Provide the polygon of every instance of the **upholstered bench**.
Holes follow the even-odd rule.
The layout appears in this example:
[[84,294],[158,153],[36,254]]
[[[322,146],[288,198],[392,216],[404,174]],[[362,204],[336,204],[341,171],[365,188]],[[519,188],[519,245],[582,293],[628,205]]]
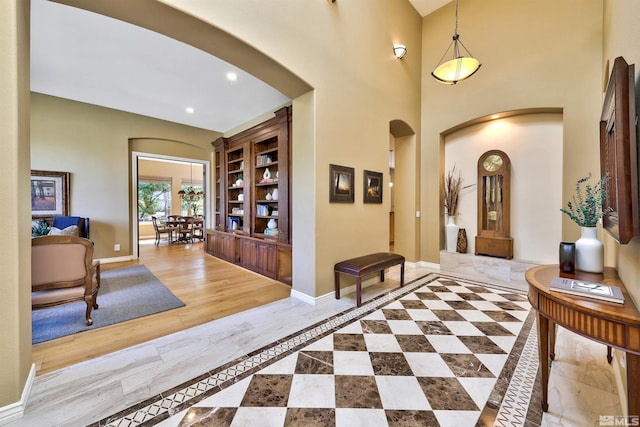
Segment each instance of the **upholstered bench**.
[[340,299],[340,273],[350,275],[356,277],[356,301],[358,308],[361,304],[361,283],[362,277],[380,271],[380,281],[384,282],[385,269],[397,265],[401,265],[400,286],[402,287],[404,283],[404,266],[405,260],[404,256],[392,253],[376,253],[346,260],[338,263],[334,265],[335,283],[335,295],[336,299]]

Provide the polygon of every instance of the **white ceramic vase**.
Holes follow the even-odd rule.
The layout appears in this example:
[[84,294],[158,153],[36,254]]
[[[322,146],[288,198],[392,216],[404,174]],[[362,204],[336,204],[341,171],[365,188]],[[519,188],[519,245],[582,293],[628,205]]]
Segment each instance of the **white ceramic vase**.
[[575,242],[576,260],[575,265],[576,269],[587,272],[598,273],[603,272],[604,262],[604,251],[602,242],[597,237],[597,227],[581,227],[581,237]]
[[455,253],[457,250],[457,239],[459,227],[455,224],[454,220],[454,216],[447,216],[447,224],[445,225],[446,243],[446,248],[447,252],[451,252]]
[[269,229],[273,229],[277,228],[277,222],[272,218],[268,221],[267,226]]
[[273,190],[272,197],[273,200],[278,200],[279,195],[278,190],[277,188]]

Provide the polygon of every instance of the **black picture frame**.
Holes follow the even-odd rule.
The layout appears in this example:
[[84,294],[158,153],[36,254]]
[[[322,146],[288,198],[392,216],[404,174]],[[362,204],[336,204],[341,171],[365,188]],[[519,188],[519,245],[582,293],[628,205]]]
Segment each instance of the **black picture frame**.
[[363,178],[363,202],[366,203],[381,204],[383,199],[383,173],[365,170],[364,169]]
[[330,164],[329,183],[329,190],[330,188],[329,199],[330,203],[354,203],[354,168]]
[[601,176],[609,175],[606,185],[607,195],[603,208],[611,210],[603,217],[603,227],[621,244],[626,244],[635,236],[640,235],[640,213],[638,207],[638,160],[636,127],[635,88],[635,78],[634,65],[627,64],[623,57],[617,57],[615,61],[607,87],[600,120],[600,152]]
[[66,172],[31,170],[31,195],[32,219],[39,219],[50,218],[53,216],[69,216],[70,204],[69,194],[70,190],[70,173]]

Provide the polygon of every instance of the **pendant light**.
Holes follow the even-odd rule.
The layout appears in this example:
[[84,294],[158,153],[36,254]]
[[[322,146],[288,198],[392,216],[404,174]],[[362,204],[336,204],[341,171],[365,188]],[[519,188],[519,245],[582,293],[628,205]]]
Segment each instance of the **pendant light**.
[[[461,41],[458,32],[458,0],[456,0],[455,7],[455,29],[452,42],[449,46],[440,60],[439,64],[431,74],[435,78],[442,83],[453,85],[460,81],[465,79],[477,72],[481,65],[479,61],[475,59]],[[453,45],[453,55],[452,59],[443,62],[450,50]],[[467,55],[461,54],[460,49],[460,45],[462,48]]]
[[178,193],[179,197],[183,200],[190,202],[197,202],[203,197],[204,193],[200,191],[196,193],[193,188],[193,163],[190,163],[190,177],[191,175],[190,185],[187,189],[191,190],[187,192],[181,189]]

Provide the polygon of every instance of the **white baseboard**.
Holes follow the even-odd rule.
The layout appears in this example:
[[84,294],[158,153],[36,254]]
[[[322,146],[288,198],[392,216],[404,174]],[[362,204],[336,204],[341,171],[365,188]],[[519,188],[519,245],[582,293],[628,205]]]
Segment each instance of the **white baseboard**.
[[302,301],[306,303],[314,306],[327,300],[335,299],[335,293],[331,292],[321,296],[317,297],[313,297],[298,291],[292,288],[290,296],[291,297]]
[[134,260],[133,256],[131,255],[126,255],[128,256],[117,257],[98,259],[99,260],[101,264],[105,264],[118,262],[122,262]]
[[440,270],[440,264],[433,263],[424,261],[420,261],[415,264],[415,265],[419,267],[427,268],[431,269]]
[[20,401],[5,406],[0,408],[0,425],[5,425],[13,421],[20,419],[24,416],[24,412],[27,405],[27,401],[31,391],[36,372],[35,364],[32,364],[30,371],[24,386]]

